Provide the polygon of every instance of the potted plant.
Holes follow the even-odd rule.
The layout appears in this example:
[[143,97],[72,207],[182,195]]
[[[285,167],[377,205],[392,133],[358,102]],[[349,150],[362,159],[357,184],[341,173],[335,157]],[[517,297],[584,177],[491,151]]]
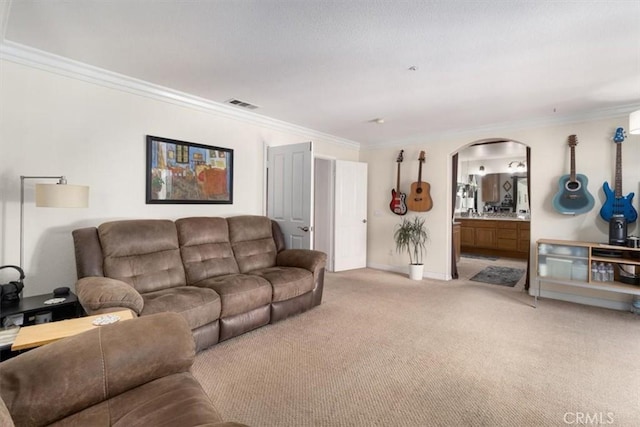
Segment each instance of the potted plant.
[[396,245],[396,252],[401,253],[406,251],[409,255],[410,261],[409,270],[410,268],[410,278],[413,280],[422,280],[424,267],[422,260],[423,256],[426,252],[426,244],[429,239],[429,233],[425,226],[425,218],[416,216],[411,219],[404,218],[400,224],[397,224],[394,234],[394,238]]

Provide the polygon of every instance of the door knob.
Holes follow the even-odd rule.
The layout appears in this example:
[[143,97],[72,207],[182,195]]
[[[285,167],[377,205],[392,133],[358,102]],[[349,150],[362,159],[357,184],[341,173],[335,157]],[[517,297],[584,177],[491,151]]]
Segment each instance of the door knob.
[[302,227],[298,226],[299,229],[305,232],[308,232],[309,231],[309,227],[306,226]]
[[362,220],[363,223],[367,223],[367,220],[365,219]]

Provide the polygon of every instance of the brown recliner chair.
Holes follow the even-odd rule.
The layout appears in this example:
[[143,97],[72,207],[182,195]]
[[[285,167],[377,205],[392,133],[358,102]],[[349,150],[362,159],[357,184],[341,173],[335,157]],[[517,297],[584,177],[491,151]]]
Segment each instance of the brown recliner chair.
[[189,371],[195,356],[195,346],[191,332],[183,317],[175,313],[164,313],[119,322],[115,324],[101,327],[32,350],[0,363],[0,426],[43,426],[47,425],[66,426],[143,426],[174,425],[183,427],[196,426],[231,426],[240,424],[225,423],[198,382]]

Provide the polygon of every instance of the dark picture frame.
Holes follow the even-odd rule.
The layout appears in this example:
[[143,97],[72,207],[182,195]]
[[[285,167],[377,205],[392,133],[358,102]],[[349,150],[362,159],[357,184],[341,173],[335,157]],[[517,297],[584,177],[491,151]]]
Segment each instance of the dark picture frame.
[[233,169],[234,153],[232,149],[146,135],[146,204],[233,204]]

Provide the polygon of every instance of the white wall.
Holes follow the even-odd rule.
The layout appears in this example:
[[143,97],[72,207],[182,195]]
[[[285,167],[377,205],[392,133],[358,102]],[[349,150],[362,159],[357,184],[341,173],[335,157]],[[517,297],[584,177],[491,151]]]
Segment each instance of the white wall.
[[[404,272],[408,261],[405,254],[396,254],[392,237],[394,227],[401,219],[389,210],[390,191],[395,186],[396,160],[398,149],[405,149],[405,161],[402,166],[402,181],[401,190],[408,193],[412,182],[417,180],[418,156],[420,150],[426,150],[427,158],[423,168],[423,179],[431,184],[431,193],[434,205],[431,211],[419,214],[426,216],[431,238],[425,263],[425,276],[437,278],[450,278],[451,192],[451,155],[479,139],[496,137],[515,140],[531,146],[531,216],[532,266],[534,259],[533,243],[540,238],[570,239],[601,242],[608,241],[608,224],[599,217],[598,212],[605,199],[601,187],[605,180],[613,185],[615,165],[615,145],[612,140],[615,127],[628,127],[628,115],[615,118],[557,125],[497,134],[482,132],[463,137],[434,140],[425,140],[423,144],[399,147],[391,147],[361,151],[361,161],[369,162],[369,205],[368,260],[370,266]],[[596,205],[590,213],[572,217],[561,215],[552,208],[551,201],[557,191],[558,179],[569,171],[569,151],[566,138],[573,133],[577,135],[579,143],[576,149],[576,170],[589,178],[588,188],[596,200]],[[623,194],[640,191],[640,136],[630,136],[623,144]],[[606,293],[588,292],[575,288],[545,285],[545,289],[568,294],[589,295],[615,300],[627,298]],[[629,234],[638,234],[637,222],[629,227]],[[633,204],[638,210],[638,197]],[[417,214],[409,211],[408,216]]]
[[[60,285],[72,286],[75,279],[75,266],[71,233],[73,229],[119,218],[175,218],[188,215],[207,215],[262,214],[264,204],[263,148],[265,144],[278,145],[313,140],[316,155],[328,158],[367,162],[369,167],[368,262],[370,266],[403,271],[407,262],[404,256],[396,254],[392,237],[394,225],[401,219],[389,211],[390,191],[395,186],[397,150],[405,148],[405,161],[402,166],[402,190],[408,192],[410,183],[417,179],[417,159],[420,150],[426,150],[427,158],[423,168],[423,178],[430,183],[434,207],[426,216],[431,233],[425,269],[427,276],[446,279],[450,272],[451,155],[479,139],[496,137],[520,141],[532,147],[532,242],[540,238],[550,238],[607,241],[609,227],[597,215],[604,198],[601,188],[603,181],[613,182],[615,147],[611,139],[616,126],[627,127],[627,116],[580,123],[565,124],[497,134],[488,132],[425,141],[421,144],[358,151],[356,147],[344,145],[311,131],[307,134],[294,126],[289,131],[227,117],[210,111],[173,104],[3,60],[0,68],[0,264],[17,264],[19,260],[19,175],[66,175],[69,182],[92,186],[89,209],[50,209],[33,207],[33,181],[27,186],[25,214],[26,295],[45,293]],[[234,205],[145,205],[145,138],[147,134],[235,149]],[[557,179],[569,170],[569,152],[566,141],[569,134],[577,134],[579,142],[576,153],[577,171],[590,177],[589,189],[596,199],[596,206],[589,214],[566,218],[552,210],[551,200],[557,189]],[[640,136],[631,136],[623,144],[623,193],[640,191]],[[563,293],[585,293],[576,288],[545,286]],[[3,271],[0,282],[15,278],[13,274]],[[599,297],[617,299],[610,294],[595,293]],[[638,232],[635,224],[629,227],[630,234]]]
[[[293,126],[291,131],[276,130],[265,125],[224,117],[214,112],[177,105],[7,61],[0,61],[0,74],[0,265],[19,263],[19,221],[20,175],[65,175],[70,184],[90,185],[90,207],[86,209],[35,208],[33,200],[34,181],[27,181],[25,200],[25,296],[46,293],[59,286],[73,286],[76,276],[71,231],[76,228],[97,225],[104,221],[123,218],[176,218],[195,215],[224,216],[239,214],[263,214],[264,163],[263,154],[265,144],[281,145],[312,140],[316,154],[344,160],[358,160],[358,149],[318,137],[314,132],[306,134]],[[234,203],[229,205],[145,205],[145,135],[151,135],[234,149]],[[8,273],[0,276],[1,283],[14,278],[14,274]]]

